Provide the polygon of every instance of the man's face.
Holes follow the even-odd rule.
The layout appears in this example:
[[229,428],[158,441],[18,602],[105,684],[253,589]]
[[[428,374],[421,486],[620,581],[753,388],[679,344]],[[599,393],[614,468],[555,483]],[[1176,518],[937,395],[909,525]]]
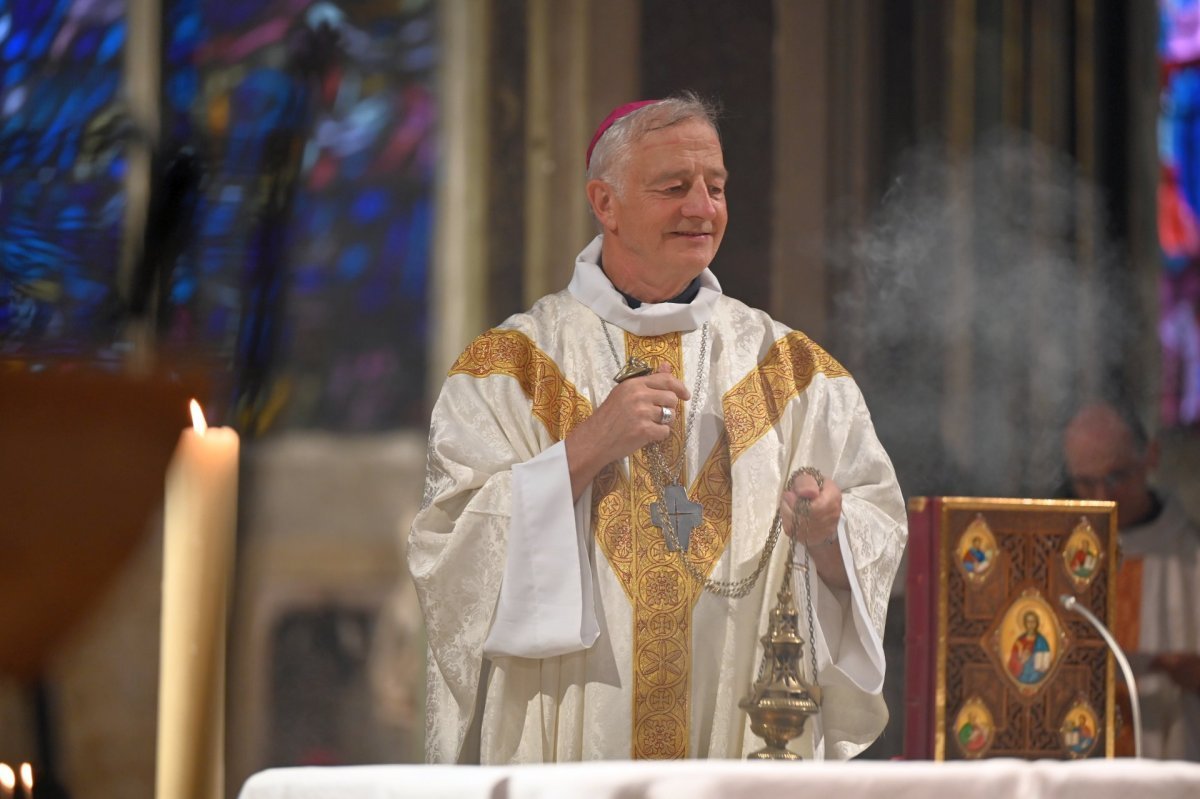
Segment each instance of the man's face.
[[605,230],[605,269],[618,285],[644,301],[657,302],[670,298],[707,267],[719,248],[728,219],[724,189],[727,175],[717,134],[709,124],[695,119],[649,133],[632,146],[631,156],[619,173],[620,191],[613,191],[593,206]]
[[1067,436],[1064,452],[1069,477],[1074,494],[1080,499],[1117,501],[1118,527],[1125,527],[1134,520],[1130,516],[1144,505],[1148,489],[1148,468],[1145,458],[1139,456],[1129,436]]
[[1025,614],[1023,618],[1025,630],[1029,633],[1037,632],[1036,631],[1039,625],[1037,615],[1030,612]]

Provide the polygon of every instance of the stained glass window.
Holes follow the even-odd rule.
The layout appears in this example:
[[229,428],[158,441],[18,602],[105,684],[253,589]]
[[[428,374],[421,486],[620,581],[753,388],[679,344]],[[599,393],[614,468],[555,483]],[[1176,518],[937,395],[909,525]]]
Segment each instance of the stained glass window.
[[1158,231],[1163,260],[1160,288],[1159,334],[1162,347],[1162,402],[1160,410],[1163,426],[1200,425],[1200,32],[1200,0],[1160,0],[1160,30],[1159,51],[1162,78],[1159,129],[1160,180],[1158,194]]
[[191,120],[210,168],[195,246],[173,277],[171,297],[177,308],[173,338],[214,340],[235,353],[243,419],[262,428],[277,424],[364,431],[421,420],[425,343],[425,299],[431,225],[434,109],[431,84],[436,55],[431,2],[344,5],[261,0],[232,4],[204,2],[194,28],[194,82],[186,58],[171,75],[180,108],[195,85]]
[[90,351],[104,357],[117,320],[116,284],[124,210],[124,142],[130,134],[118,103],[125,35],[124,0],[32,2],[0,0],[0,350],[7,356],[34,349],[41,353]]
[[341,4],[308,0],[168,0],[163,4],[162,129],[156,137],[132,128],[119,102],[126,17],[124,0],[0,1],[0,340],[6,353],[113,351],[125,312],[117,292],[127,147],[157,138],[150,218],[140,269],[158,280],[157,316],[163,353],[200,353],[228,366],[236,418],[248,433],[278,426],[370,430],[421,422],[426,334],[425,296],[431,233],[434,113],[432,74],[437,55],[431,0]]

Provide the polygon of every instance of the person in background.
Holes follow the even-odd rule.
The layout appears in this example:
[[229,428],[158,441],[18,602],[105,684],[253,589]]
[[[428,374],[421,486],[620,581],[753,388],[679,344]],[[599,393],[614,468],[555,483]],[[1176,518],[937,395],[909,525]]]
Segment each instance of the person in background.
[[1139,667],[1138,685],[1144,729],[1143,754],[1147,757],[1200,760],[1200,530],[1187,516],[1177,500],[1151,486],[1150,476],[1158,462],[1158,442],[1150,440],[1135,415],[1109,403],[1091,403],[1078,410],[1065,429],[1063,444],[1069,493],[1076,498],[1116,501],[1122,555],[1118,575],[1116,634],[1119,642]]

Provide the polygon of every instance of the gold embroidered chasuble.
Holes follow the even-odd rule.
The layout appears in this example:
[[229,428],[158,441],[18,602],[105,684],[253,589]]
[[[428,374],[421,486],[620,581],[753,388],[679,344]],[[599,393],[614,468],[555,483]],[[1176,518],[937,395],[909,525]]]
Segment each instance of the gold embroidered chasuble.
[[[628,472],[611,463],[596,479],[592,493],[593,534],[632,608],[631,758],[687,758],[691,715],[692,615],[703,588],[685,569],[678,553],[668,551],[662,530],[651,522],[651,507],[659,498],[644,449],[628,458]],[[801,333],[791,332],[774,343],[760,362],[721,398],[725,426],[693,480],[684,469],[680,477],[690,498],[703,506],[702,523],[693,530],[686,555],[701,574],[709,575],[725,549],[731,533],[732,506],[731,462],[774,427],[787,405],[820,373],[827,378],[848,377],[848,372]],[[463,354],[449,372],[481,378],[504,376],[514,378],[530,402],[531,411],[554,440],[561,440],[593,411],[590,403],[564,376],[551,358],[519,331],[496,329],[481,336]],[[625,352],[656,366],[666,361],[685,382],[691,379],[685,372],[680,333],[642,337],[625,332]],[[666,462],[687,464],[682,454],[685,426],[677,423],[664,444]],[[690,411],[684,403],[679,415],[685,419]]]
[[[760,637],[781,578],[786,547],[779,547],[752,592],[736,601],[705,594],[651,522],[650,507],[657,498],[643,452],[608,466],[573,504],[563,441],[610,394],[617,369],[599,319],[609,320],[615,352],[668,363],[693,392],[695,429],[682,454],[681,483],[704,511],[685,555],[697,570],[723,582],[743,577],[754,568],[788,474],[800,466],[816,466],[843,489],[842,553],[851,571],[852,591],[838,595],[815,580],[816,627],[812,632],[826,702],[796,747],[807,756],[845,758],[865,748],[887,723],[882,698],[882,631],[890,588],[906,538],[903,500],[856,384],[837,363],[804,336],[725,296],[707,272],[697,301],[674,310],[659,308],[634,320],[597,265],[600,238],[581,253],[571,285],[475,339],[453,366],[433,411],[425,496],[409,535],[407,558],[423,611],[429,646],[426,749],[430,761],[500,763],[597,759],[705,757],[738,758],[761,745],[737,704],[750,688],[761,656]],[[711,332],[703,384],[695,386],[705,319]],[[683,424],[677,423],[666,445],[669,463],[684,445]],[[688,403],[680,403],[678,419],[692,417]]]

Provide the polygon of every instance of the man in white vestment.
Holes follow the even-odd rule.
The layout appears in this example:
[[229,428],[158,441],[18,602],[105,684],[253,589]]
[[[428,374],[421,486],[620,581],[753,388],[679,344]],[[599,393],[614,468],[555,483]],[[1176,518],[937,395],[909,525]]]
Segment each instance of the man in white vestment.
[[1064,434],[1064,451],[1072,494],[1082,499],[1116,500],[1122,560],[1118,576],[1116,635],[1141,673],[1137,677],[1143,724],[1143,753],[1146,757],[1200,760],[1200,531],[1187,517],[1176,499],[1152,489],[1147,478],[1158,462],[1157,442],[1150,441],[1136,418],[1105,403],[1086,405],[1073,417]]
[[[619,107],[601,126],[588,150],[587,197],[603,232],[580,252],[570,285],[475,339],[453,366],[433,411],[424,502],[409,534],[409,566],[420,597],[429,640],[426,756],[432,762],[501,763],[643,758],[740,758],[761,745],[738,702],[749,693],[762,657],[761,637],[783,579],[789,536],[795,537],[797,563],[811,562],[810,582],[795,568],[792,586],[806,644],[802,673],[821,687],[822,708],[791,747],[807,758],[848,758],[866,748],[886,725],[882,636],[889,593],[906,538],[905,508],[890,461],[877,439],[863,397],[847,371],[807,337],[724,295],[709,267],[727,222],[724,160],[711,107],[688,95]],[[763,554],[778,515],[784,533],[773,550]]]

